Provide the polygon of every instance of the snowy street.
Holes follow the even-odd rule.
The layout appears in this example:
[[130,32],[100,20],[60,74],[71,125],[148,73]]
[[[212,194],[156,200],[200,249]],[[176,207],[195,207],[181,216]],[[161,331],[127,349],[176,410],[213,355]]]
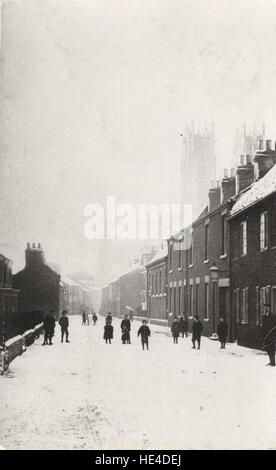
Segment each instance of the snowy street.
[[132,324],[131,345],[121,345],[119,320],[113,320],[115,338],[110,346],[103,341],[103,327],[104,321],[101,317],[97,326],[81,326],[81,317],[70,317],[70,344],[60,344],[59,329],[57,325],[53,346],[42,346],[42,337],[21,356],[12,363],[7,374],[0,377],[1,400],[0,405],[1,426],[0,431],[0,445],[7,449],[124,449],[265,449],[276,448],[276,412],[275,408],[276,378],[276,369],[265,367],[268,358],[262,353],[228,344],[226,350],[219,350],[219,344],[203,337],[201,350],[192,350],[191,338],[179,338],[179,344],[175,345],[164,327],[151,326],[150,351],[142,351],[140,340],[137,336],[138,322]]

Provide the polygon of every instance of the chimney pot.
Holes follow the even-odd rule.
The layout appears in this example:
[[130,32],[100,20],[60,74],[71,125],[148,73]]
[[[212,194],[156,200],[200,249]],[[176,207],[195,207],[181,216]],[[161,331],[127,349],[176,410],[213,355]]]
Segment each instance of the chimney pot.
[[32,247],[35,248],[35,243],[34,244],[33,242]]
[[244,155],[241,155],[240,158],[240,164],[243,165],[244,165]]
[[27,245],[27,249],[30,249],[30,243],[28,241]]
[[233,168],[231,168],[231,178],[234,178],[235,176],[235,169]]
[[266,149],[267,151],[271,151],[272,149],[272,140],[266,140]]
[[252,160],[251,155],[247,154],[249,155],[246,155],[246,163],[248,164],[252,162]]
[[224,178],[228,178],[228,170],[226,169],[224,169]]

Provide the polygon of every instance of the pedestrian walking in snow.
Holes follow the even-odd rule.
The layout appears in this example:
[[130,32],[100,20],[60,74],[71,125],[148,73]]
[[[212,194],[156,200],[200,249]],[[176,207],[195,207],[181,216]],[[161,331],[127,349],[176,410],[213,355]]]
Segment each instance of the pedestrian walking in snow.
[[87,312],[83,311],[82,316],[82,325],[85,325],[86,323],[86,313]]
[[122,337],[122,343],[125,344],[130,344],[130,338],[131,324],[127,314],[126,314],[124,318],[121,323]]
[[43,345],[52,345],[52,339],[54,335],[55,325],[55,320],[53,312],[52,311],[46,315],[44,321],[44,340]]
[[228,333],[228,326],[225,320],[221,317],[218,324],[217,331],[218,337],[221,344],[221,349],[225,349],[227,335]]
[[144,350],[145,345],[148,351],[149,347],[148,346],[148,340],[151,333],[146,320],[143,320],[142,322],[142,326],[139,328],[137,336],[139,337],[141,334],[142,349]]
[[178,343],[178,339],[180,330],[180,326],[179,321],[177,317],[175,317],[171,327],[171,332],[173,337],[173,341],[176,345]]
[[262,349],[267,352],[270,362],[266,365],[275,366],[275,353],[276,331],[276,317],[270,310],[270,305],[265,303],[264,308],[265,312],[262,318],[263,342]]
[[59,320],[59,324],[61,328],[61,342],[63,343],[64,336],[65,334],[66,342],[67,343],[69,343],[70,342],[68,338],[69,338],[69,330],[68,332],[69,324],[69,319],[67,315],[67,311],[65,309],[62,313],[62,315]]
[[107,343],[111,344],[111,339],[113,339],[113,331],[114,329],[110,322],[109,321],[105,324],[104,329],[104,335],[103,337],[106,343],[107,345]]
[[93,313],[92,319],[93,321],[93,325],[96,325],[97,323],[98,318],[96,314],[97,313]]
[[195,349],[195,344],[197,341],[198,345],[198,349],[200,349],[201,340],[201,336],[203,328],[202,324],[199,320],[199,317],[196,315],[194,318],[192,329],[192,337],[193,349]]
[[107,322],[105,323],[110,322],[111,325],[112,323],[112,316],[111,312],[108,312],[108,313],[105,320]]

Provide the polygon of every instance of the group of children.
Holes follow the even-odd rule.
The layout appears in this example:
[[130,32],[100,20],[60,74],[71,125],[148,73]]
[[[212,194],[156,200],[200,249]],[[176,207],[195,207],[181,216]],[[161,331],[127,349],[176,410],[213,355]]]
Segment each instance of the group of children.
[[[122,344],[131,344],[130,340],[131,322],[126,314],[121,323],[121,327],[122,337],[121,335]],[[144,319],[142,322],[142,326],[139,328],[137,336],[141,336],[142,349],[144,350],[145,348],[149,349],[148,339],[151,334],[150,330],[147,324],[147,320]],[[112,323],[112,316],[110,312],[109,312],[105,320],[104,333],[103,337],[106,343],[111,344],[111,340],[113,339],[113,335],[114,329]]]

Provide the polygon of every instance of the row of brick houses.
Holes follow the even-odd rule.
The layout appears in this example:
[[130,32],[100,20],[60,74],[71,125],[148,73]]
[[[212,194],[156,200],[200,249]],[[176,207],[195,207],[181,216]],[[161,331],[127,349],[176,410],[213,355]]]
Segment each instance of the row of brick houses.
[[229,177],[226,171],[221,182],[209,190],[208,204],[197,219],[188,227],[167,240],[167,254],[162,253],[147,265],[147,298],[148,316],[168,321],[172,316],[183,314],[191,319],[196,313],[203,322],[205,336],[214,337],[219,317],[225,317],[229,326],[229,337],[231,341],[238,340],[239,344],[251,347],[261,347],[261,326],[264,303],[270,303],[272,311],[276,313],[276,165],[276,151],[272,149],[271,140],[266,141],[266,150],[263,149],[263,143],[261,139],[252,163],[252,156],[241,157],[240,163]]
[[146,276],[147,272],[145,267],[156,254],[156,250],[153,246],[152,249],[141,254],[140,258],[111,282],[102,288],[101,314],[106,315],[109,311],[115,316],[119,317],[125,314],[132,312],[134,316],[147,316],[147,285]]

